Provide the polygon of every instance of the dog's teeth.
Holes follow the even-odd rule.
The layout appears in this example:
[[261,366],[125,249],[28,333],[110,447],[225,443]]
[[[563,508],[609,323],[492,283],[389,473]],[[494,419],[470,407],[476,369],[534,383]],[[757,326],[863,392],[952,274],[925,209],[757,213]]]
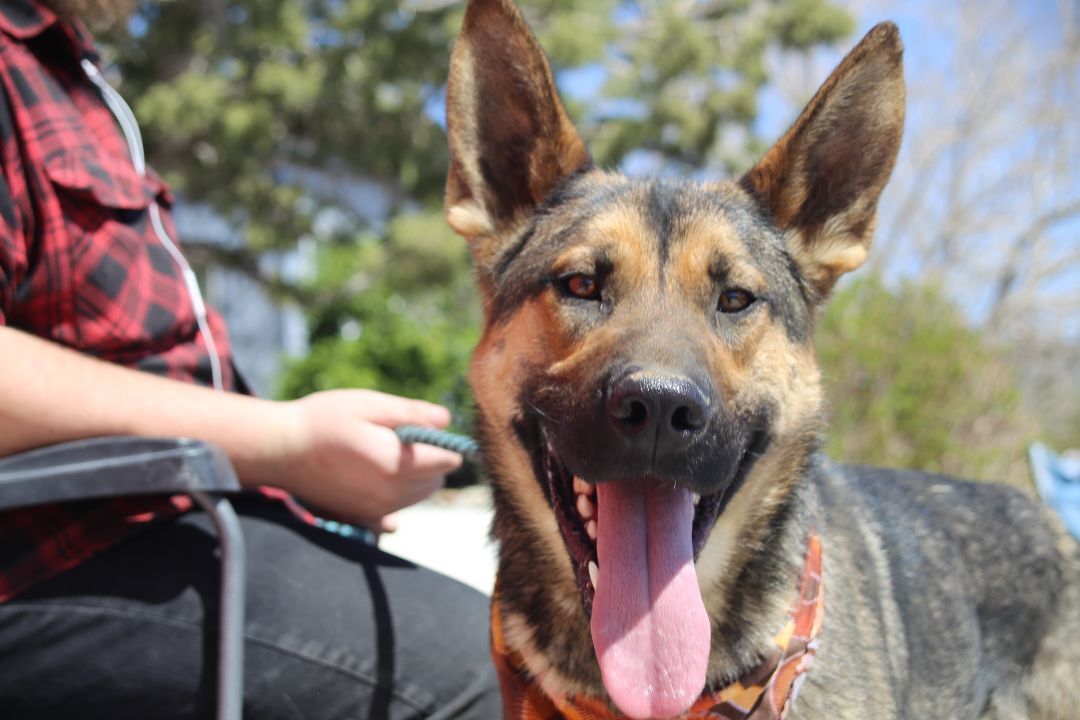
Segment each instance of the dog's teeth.
[[589,561],[588,565],[588,569],[591,582],[593,586],[594,590],[598,587],[598,564],[594,561]]
[[592,484],[575,475],[573,478],[573,488],[576,494],[592,495],[595,491],[595,486]]
[[594,513],[594,507],[592,502],[586,495],[581,494],[577,495],[576,506],[579,513],[583,518],[588,519],[592,517]]
[[585,528],[589,538],[595,541],[597,538],[597,522],[594,520],[589,520],[586,524]]
[[694,506],[698,505],[701,499],[701,495],[697,493],[692,493],[692,501]]

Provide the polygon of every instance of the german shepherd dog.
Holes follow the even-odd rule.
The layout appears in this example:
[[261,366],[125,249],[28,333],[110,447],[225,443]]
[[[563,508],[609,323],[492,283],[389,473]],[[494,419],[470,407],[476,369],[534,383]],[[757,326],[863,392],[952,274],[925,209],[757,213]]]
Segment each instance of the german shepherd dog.
[[710,183],[630,178],[595,167],[559,99],[545,56],[511,0],[470,0],[452,58],[446,105],[451,158],[445,201],[448,222],[471,246],[485,311],[484,330],[470,369],[485,462],[493,483],[499,562],[493,609],[493,642],[504,682],[507,718],[547,717],[1052,718],[1080,718],[1080,549],[1036,502],[1014,489],[912,472],[837,466],[822,457],[823,397],[812,342],[815,319],[838,277],[863,263],[871,244],[877,200],[893,168],[905,120],[902,45],[895,25],[879,24],[840,63],[784,136],[739,181]]

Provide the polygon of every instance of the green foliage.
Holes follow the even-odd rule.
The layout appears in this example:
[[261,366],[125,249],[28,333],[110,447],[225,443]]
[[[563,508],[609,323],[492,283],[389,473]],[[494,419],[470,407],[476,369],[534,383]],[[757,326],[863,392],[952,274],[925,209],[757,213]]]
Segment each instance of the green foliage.
[[[314,168],[341,176],[374,179],[390,193],[392,215],[415,203],[431,208],[440,202],[448,159],[445,135],[438,121],[451,46],[463,13],[460,3],[384,0],[240,0],[191,3],[141,1],[134,22],[106,37],[106,55],[120,71],[123,92],[130,98],[143,125],[149,156],[188,201],[209,201],[244,232],[254,253],[273,247],[290,247],[299,237],[312,234],[318,210],[333,206],[357,230],[366,224],[354,205],[332,191],[300,185],[291,169]],[[724,169],[715,162],[722,132],[741,128],[747,150],[739,159],[744,165],[760,147],[749,132],[757,113],[756,93],[767,81],[763,58],[767,46],[802,49],[838,40],[853,28],[847,13],[825,0],[797,0],[780,4],[763,0],[712,0],[693,3],[539,0],[521,5],[557,70],[598,67],[608,78],[599,96],[570,103],[600,163],[615,165],[634,149],[649,148],[692,168]]]
[[1021,408],[1018,384],[1001,351],[991,346],[981,334],[969,328],[956,307],[938,287],[905,284],[895,291],[887,289],[876,277],[859,279],[836,294],[818,328],[816,342],[832,418],[827,449],[832,456],[843,461],[926,470],[1029,485],[1023,452],[1037,430]]
[[449,41],[460,11],[452,7],[414,13],[395,0],[356,0],[330,3],[287,0],[245,0],[237,2],[141,2],[137,23],[146,26],[142,34],[115,32],[110,49],[123,78],[122,90],[130,98],[143,125],[149,155],[188,200],[207,201],[242,228],[253,251],[290,246],[300,237],[311,234],[318,209],[333,206],[356,229],[365,225],[355,208],[330,190],[303,187],[288,172],[294,168],[316,168],[331,173],[372,178],[386,185],[395,198],[433,200],[442,187],[447,159],[445,136],[425,111],[446,79]]
[[650,150],[661,164],[682,171],[738,172],[746,168],[766,147],[751,131],[758,112],[757,95],[768,81],[764,55],[769,47],[800,51],[842,39],[853,30],[853,21],[846,11],[825,0],[799,0],[775,3],[734,0],[718,2],[677,3],[664,0],[648,0],[634,4],[635,11],[610,51],[618,61],[609,62],[610,75],[599,103],[584,116],[591,149],[599,162],[616,164],[633,151]]
[[385,239],[369,236],[358,248],[346,245],[328,248],[321,256],[316,285],[333,287],[353,282],[350,290],[324,302],[311,317],[311,352],[305,357],[289,364],[280,382],[283,397],[297,397],[317,390],[345,387],[365,387],[446,404],[454,412],[458,429],[469,430],[470,402],[465,378],[469,357],[478,337],[480,303],[472,286],[467,247],[448,229],[440,213],[413,213],[397,217],[389,226]]

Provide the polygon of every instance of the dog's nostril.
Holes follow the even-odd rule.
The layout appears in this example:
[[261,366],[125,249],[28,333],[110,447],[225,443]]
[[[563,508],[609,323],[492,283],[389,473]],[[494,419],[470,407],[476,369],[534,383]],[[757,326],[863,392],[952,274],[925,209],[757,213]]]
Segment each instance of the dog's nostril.
[[619,378],[606,388],[606,410],[610,426],[633,446],[655,443],[662,449],[670,445],[682,446],[698,437],[708,424],[710,400],[697,384],[688,378],[672,375],[635,372]]
[[678,406],[671,417],[671,426],[676,432],[683,433],[692,432],[701,429],[704,425],[704,417],[700,408],[685,406]]
[[629,413],[623,421],[628,425],[632,427],[638,427],[645,424],[648,419],[648,410],[644,402],[634,399],[629,402]]
[[639,429],[647,423],[649,414],[646,404],[640,398],[625,398],[618,405],[613,415],[619,422],[627,428],[633,430]]

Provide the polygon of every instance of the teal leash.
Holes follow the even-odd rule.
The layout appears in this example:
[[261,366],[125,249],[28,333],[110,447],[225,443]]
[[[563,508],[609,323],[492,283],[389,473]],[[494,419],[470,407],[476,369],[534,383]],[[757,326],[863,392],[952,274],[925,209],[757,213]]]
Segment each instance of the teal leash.
[[[476,463],[480,461],[479,444],[473,439],[465,435],[413,425],[403,425],[396,428],[395,432],[402,443],[413,444],[417,443],[430,445],[446,449],[461,454],[467,462]],[[327,519],[316,517],[314,521],[315,525],[327,531],[344,537],[357,539],[370,545],[377,545],[377,535],[369,529]]]
[[479,445],[475,440],[467,436],[446,431],[412,425],[403,425],[396,428],[395,432],[402,443],[418,443],[436,446],[459,453],[469,462],[475,463],[480,460]]

